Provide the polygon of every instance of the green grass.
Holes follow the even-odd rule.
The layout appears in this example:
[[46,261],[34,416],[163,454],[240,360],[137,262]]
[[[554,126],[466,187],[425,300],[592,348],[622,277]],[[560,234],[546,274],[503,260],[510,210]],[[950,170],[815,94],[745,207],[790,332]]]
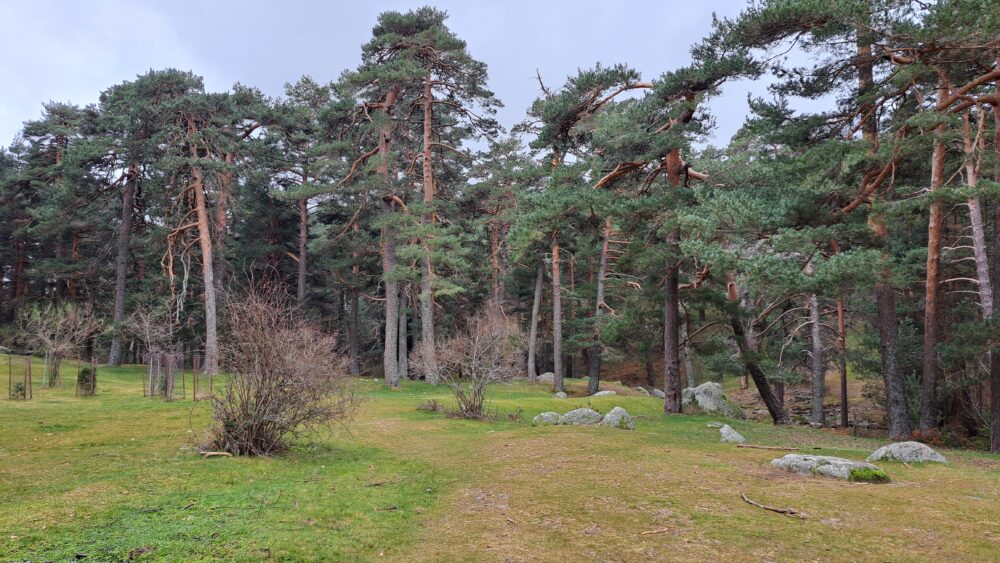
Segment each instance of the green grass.
[[[514,560],[814,559],[835,560],[919,560],[932,556],[954,560],[986,560],[1000,558],[1000,457],[949,450],[950,465],[883,465],[892,483],[877,486],[789,474],[770,467],[769,461],[785,452],[737,448],[719,443],[718,431],[704,426],[712,416],[663,416],[661,402],[620,387],[616,397],[554,399],[542,385],[499,386],[492,393],[490,422],[465,421],[416,408],[429,399],[452,405],[446,388],[405,381],[401,390],[386,390],[375,380],[359,381],[365,401],[353,424],[314,434],[284,455],[259,459],[203,458],[196,451],[210,416],[208,403],[142,398],[141,368],[101,369],[96,398],[76,398],[71,385],[55,390],[36,385],[34,401],[0,401],[0,560],[72,560],[79,552],[92,561],[145,560]],[[753,444],[801,448],[805,451],[862,460],[882,442],[803,428],[778,428],[762,423],[728,421]],[[621,405],[635,417],[636,431],[589,427],[531,427],[531,418],[543,411],[563,412],[584,405],[604,412]],[[810,515],[806,520],[793,519],[745,504],[739,493],[763,504],[795,508]],[[570,380],[570,394],[582,394],[583,380]]]

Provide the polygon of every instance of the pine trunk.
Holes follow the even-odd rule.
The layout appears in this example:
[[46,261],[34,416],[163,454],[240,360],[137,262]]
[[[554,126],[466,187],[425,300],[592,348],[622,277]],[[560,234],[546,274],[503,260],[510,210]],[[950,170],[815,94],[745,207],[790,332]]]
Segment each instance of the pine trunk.
[[351,288],[347,291],[348,309],[349,307],[347,328],[349,363],[349,374],[357,377],[360,373],[359,358],[359,298],[357,289]]
[[406,291],[404,286],[400,283],[399,298],[398,343],[398,368],[400,379],[410,378],[408,363],[408,321]]
[[811,399],[810,422],[815,425],[825,425],[824,405],[825,383],[825,366],[824,349],[821,332],[819,299],[816,294],[812,294],[808,297],[811,329]]
[[385,295],[385,334],[383,354],[383,365],[385,385],[392,388],[399,388],[400,378],[398,367],[398,331],[399,303],[398,282],[393,279],[396,264],[394,228],[391,224],[391,216],[395,205],[391,200],[383,199],[382,207],[386,220],[382,230],[383,279]]
[[680,336],[682,340],[681,348],[684,365],[685,378],[687,387],[692,388],[696,386],[696,382],[695,371],[689,338],[689,320],[686,314],[681,324],[681,332]]
[[191,169],[194,177],[194,190],[199,241],[202,258],[206,335],[204,373],[208,375],[216,375],[219,371],[219,352],[217,332],[217,316],[216,293],[215,265],[212,233],[210,227],[202,171],[199,167],[195,166]]
[[[664,413],[681,413],[681,397],[679,343],[679,273],[677,264],[670,264],[667,269],[665,280],[664,299],[664,384],[663,389],[665,394],[664,403]],[[678,241],[676,231],[668,234],[668,244],[672,249],[676,247]],[[671,251],[668,260],[676,261],[676,254]]]
[[752,378],[760,396],[767,408],[775,425],[787,424],[791,422],[780,399],[775,393],[767,380],[766,375],[757,363],[753,360],[752,353],[742,322],[736,315],[730,317],[730,324],[734,334],[734,338],[745,366]]
[[843,299],[837,299],[837,305],[838,327],[838,342],[840,354],[839,362],[840,380],[840,406],[841,416],[840,427],[847,428],[849,424],[848,383],[846,336],[846,329]]
[[[432,283],[433,267],[430,247],[425,243],[423,266],[423,273],[421,281],[421,354],[423,359],[426,381],[432,384],[437,384],[439,378],[436,351]],[[432,208],[435,190],[432,163],[432,149],[433,103],[432,76],[429,69],[424,81],[423,102],[423,154],[422,159],[423,201],[429,208],[426,220],[431,225],[434,221],[434,213]]]
[[536,364],[537,360],[537,352],[538,330],[540,311],[540,307],[543,294],[544,263],[540,260],[538,264],[534,292],[534,297],[529,332],[527,367],[527,376],[530,382],[534,383],[537,378],[538,372]]
[[[925,432],[937,426],[937,397],[938,361],[936,347],[939,341],[939,273],[941,242],[943,221],[943,202],[936,198],[935,192],[944,185],[944,171],[946,152],[945,138],[946,127],[942,125],[936,128],[932,155],[931,196],[930,215],[928,225],[927,260],[926,265],[925,298],[920,421],[920,430]],[[948,89],[943,83],[938,89],[938,100],[944,100],[948,95]]]
[[553,387],[556,392],[564,391],[563,378],[562,329],[561,294],[561,287],[559,253],[558,235],[554,233],[551,244],[552,259],[553,325],[553,352],[554,374]]
[[119,230],[118,250],[116,260],[116,275],[113,314],[113,325],[114,335],[111,343],[107,365],[114,367],[121,365],[123,346],[122,326],[125,316],[125,303],[129,253],[131,240],[133,208],[136,189],[136,165],[129,167],[128,176],[122,196],[121,222]]
[[[1000,352],[994,351],[990,356],[991,422],[990,451],[994,453],[1000,453]],[[994,293],[994,303],[1000,303],[1000,202],[996,202],[994,206],[993,271],[993,278],[996,282],[993,287]],[[994,118],[994,135],[993,144],[995,153],[994,162],[994,180],[1000,184],[1000,104],[993,104]],[[996,83],[996,95],[1000,98],[1000,79]],[[993,312],[994,320],[997,320],[998,312],[996,306]],[[1000,57],[996,62],[1000,66]]]
[[605,311],[605,279],[607,275],[608,261],[608,253],[612,222],[610,218],[607,218],[601,236],[601,246],[596,284],[596,292],[593,337],[594,342],[588,353],[589,374],[588,393],[593,394],[597,392],[599,388],[602,354],[600,338],[601,332],[601,320]]
[[383,105],[386,119],[381,128],[379,139],[379,161],[376,171],[383,181],[386,193],[382,201],[382,212],[386,220],[381,233],[382,239],[381,246],[385,300],[385,336],[383,344],[383,373],[385,384],[390,387],[398,387],[399,380],[397,356],[398,352],[398,286],[393,277],[396,264],[394,227],[391,223],[391,216],[395,205],[390,196],[392,185],[389,174],[389,151],[391,147],[394,108],[399,92],[399,85],[394,85],[387,93]]
[[308,199],[303,197],[299,202],[298,264],[297,265],[297,301],[300,308],[304,308],[306,295],[307,257],[308,229]]

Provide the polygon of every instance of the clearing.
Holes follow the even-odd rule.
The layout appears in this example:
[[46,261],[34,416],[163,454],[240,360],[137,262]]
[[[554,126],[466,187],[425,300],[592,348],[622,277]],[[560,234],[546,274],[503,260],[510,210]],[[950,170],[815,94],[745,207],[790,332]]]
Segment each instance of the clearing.
[[[385,391],[378,380],[359,381],[366,400],[354,423],[313,436],[285,456],[257,459],[201,458],[196,445],[210,418],[210,404],[142,398],[142,368],[101,369],[97,398],[77,399],[68,380],[60,390],[35,387],[34,401],[0,401],[0,555],[5,560],[216,560],[588,560],[767,559],[983,561],[1000,558],[1000,456],[942,449],[949,466],[882,464],[894,482],[886,485],[857,484],[789,474],[772,468],[768,462],[786,452],[720,445],[717,430],[705,426],[713,417],[664,415],[661,401],[609,384],[620,396],[554,399],[543,385],[498,386],[492,393],[496,422],[470,422],[416,408],[431,398],[450,405],[448,389],[406,381],[401,391]],[[728,422],[755,445],[800,447],[809,452],[861,460],[884,442],[798,427],[776,428],[766,423]],[[621,405],[637,418],[635,432],[592,427],[531,427],[530,418],[545,410],[564,412],[585,404],[604,412]],[[741,499],[741,493],[765,505],[794,508],[808,515],[804,520],[752,507]],[[571,390],[581,390],[582,380],[570,380]]]

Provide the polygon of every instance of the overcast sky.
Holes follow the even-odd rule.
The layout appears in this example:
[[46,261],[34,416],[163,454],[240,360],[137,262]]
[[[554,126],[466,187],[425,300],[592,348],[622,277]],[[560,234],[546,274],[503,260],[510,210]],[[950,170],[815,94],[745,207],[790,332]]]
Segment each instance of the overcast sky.
[[[556,87],[579,68],[626,62],[648,79],[689,62],[689,47],[709,31],[712,15],[735,16],[744,4],[741,0],[557,1],[553,0],[433,1],[274,1],[12,0],[0,0],[0,36],[5,46],[0,65],[0,145],[10,143],[25,120],[40,117],[43,101],[67,101],[82,105],[96,102],[101,90],[151,69],[173,67],[203,75],[207,89],[221,92],[237,82],[258,87],[271,96],[281,95],[284,84],[305,74],[326,82],[359,63],[361,45],[369,39],[378,14],[387,10],[407,10],[429,3],[449,12],[448,26],[468,43],[472,55],[488,64],[491,86],[506,106],[498,116],[506,128],[519,120],[539,91],[535,75],[536,67],[549,87]],[[710,103],[718,124],[712,140],[725,143],[743,122],[748,91],[764,94],[764,84],[735,83],[726,86],[723,95]]]

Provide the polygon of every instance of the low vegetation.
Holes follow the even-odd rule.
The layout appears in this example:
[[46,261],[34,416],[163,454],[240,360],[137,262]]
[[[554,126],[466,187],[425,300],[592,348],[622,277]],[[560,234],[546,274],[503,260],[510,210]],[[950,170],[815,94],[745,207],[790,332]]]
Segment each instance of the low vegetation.
[[[79,552],[90,560],[349,560],[448,560],[467,553],[481,560],[537,560],[540,552],[553,559],[731,559],[916,560],[931,552],[946,560],[988,560],[995,557],[996,531],[983,523],[1000,521],[1000,456],[948,450],[950,465],[884,465],[893,482],[879,486],[795,475],[771,468],[770,461],[784,452],[742,448],[718,443],[718,430],[704,427],[711,417],[662,415],[662,402],[611,384],[618,396],[555,400],[543,385],[497,385],[489,407],[504,415],[524,409],[524,421],[541,412],[590,406],[604,413],[623,405],[637,419],[634,433],[596,427],[536,427],[501,416],[488,422],[463,420],[416,407],[433,400],[451,410],[456,406],[448,388],[404,380],[400,390],[385,390],[377,380],[360,380],[361,407],[354,422],[292,441],[284,455],[269,457],[202,458],[197,452],[212,417],[210,403],[142,397],[142,368],[105,369],[95,398],[75,398],[72,386],[38,391],[35,401],[5,401],[0,409],[0,553],[10,560],[73,560]],[[730,423],[753,443],[861,460],[885,442],[808,429],[738,421]],[[807,518],[792,518],[748,505],[741,494],[761,504],[800,510]],[[566,387],[574,395],[584,393],[586,381],[568,378]]]

